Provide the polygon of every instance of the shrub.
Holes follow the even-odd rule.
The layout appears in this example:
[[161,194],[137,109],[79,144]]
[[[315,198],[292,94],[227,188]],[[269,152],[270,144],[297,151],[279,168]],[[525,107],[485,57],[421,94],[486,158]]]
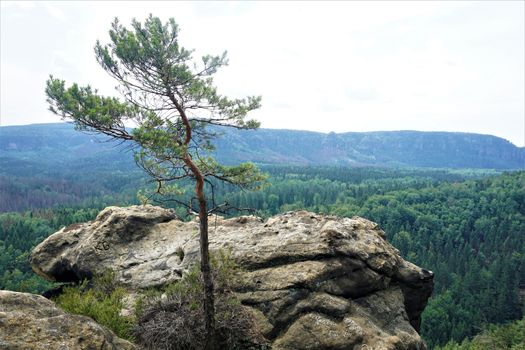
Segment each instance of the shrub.
[[129,340],[133,340],[132,331],[134,324],[134,318],[120,315],[123,307],[123,299],[126,294],[125,290],[114,283],[114,272],[108,271],[97,278],[96,276],[89,284],[87,280],[76,286],[65,287],[62,293],[54,299],[58,306],[70,313],[83,315],[91,317],[100,324],[110,329],[117,335],[122,338]]
[[[147,349],[164,350],[199,350],[204,348],[204,341],[203,337],[205,333],[203,309],[202,304],[203,299],[201,273],[196,265],[179,281],[168,286],[163,290],[142,299],[139,304],[138,311],[138,324],[135,329],[135,337],[138,343]],[[267,343],[263,336],[257,331],[256,326],[251,314],[236,298],[231,289],[236,280],[238,269],[233,260],[226,254],[220,253],[212,258],[213,273],[215,282],[216,340],[220,349],[267,349]]]

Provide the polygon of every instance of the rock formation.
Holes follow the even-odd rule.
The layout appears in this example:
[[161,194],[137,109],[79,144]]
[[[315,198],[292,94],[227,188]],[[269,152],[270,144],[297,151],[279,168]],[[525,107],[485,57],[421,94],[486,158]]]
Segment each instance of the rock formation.
[[[433,274],[402,259],[398,251],[385,240],[384,232],[376,224],[362,218],[341,218],[300,211],[278,215],[263,222],[258,217],[246,216],[230,219],[214,217],[210,221],[210,250],[230,250],[232,256],[243,269],[243,285],[236,291],[243,304],[251,308],[259,326],[276,349],[426,349],[424,343],[419,336],[420,316],[433,289]],[[77,281],[102,272],[107,269],[113,269],[122,284],[134,291],[175,281],[199,258],[198,245],[198,222],[179,222],[172,211],[152,206],[135,206],[126,208],[110,207],[102,211],[94,221],[64,228],[51,236],[33,250],[30,259],[34,270],[45,278],[58,281]]]
[[0,291],[0,349],[16,350],[87,349],[114,350],[132,350],[136,347],[129,342],[119,338],[110,331],[99,325],[88,317],[68,314],[56,307],[54,303],[44,297],[31,294],[6,291]]

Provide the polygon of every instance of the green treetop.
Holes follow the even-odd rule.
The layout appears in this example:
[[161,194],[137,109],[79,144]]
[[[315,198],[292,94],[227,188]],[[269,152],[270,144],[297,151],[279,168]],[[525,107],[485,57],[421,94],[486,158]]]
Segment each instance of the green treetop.
[[253,164],[247,163],[233,167],[221,165],[210,156],[213,146],[211,142],[217,134],[207,128],[212,125],[254,130],[260,123],[246,117],[249,112],[260,107],[261,98],[252,96],[241,99],[231,99],[218,93],[213,83],[213,76],[219,68],[227,64],[226,53],[218,56],[205,55],[199,65],[192,59],[192,51],[179,46],[178,37],[179,28],[173,18],[164,23],[158,18],[151,15],[142,23],[133,19],[130,30],[123,26],[115,19],[109,32],[111,42],[105,45],[97,42],[95,48],[96,60],[118,83],[117,88],[123,98],[101,96],[89,86],[81,87],[76,84],[67,87],[64,81],[51,76],[47,82],[46,91],[51,111],[67,120],[74,122],[77,129],[106,135],[116,140],[129,141],[133,146],[137,163],[151,178],[156,184],[156,194],[167,194],[173,187],[170,182],[187,178],[195,180],[195,197],[200,224],[201,273],[203,278],[205,323],[208,349],[213,348],[214,330],[214,287],[210,270],[208,244],[208,215],[219,207],[205,195],[205,183],[211,184],[211,179],[227,182],[248,189],[257,187],[264,179]]

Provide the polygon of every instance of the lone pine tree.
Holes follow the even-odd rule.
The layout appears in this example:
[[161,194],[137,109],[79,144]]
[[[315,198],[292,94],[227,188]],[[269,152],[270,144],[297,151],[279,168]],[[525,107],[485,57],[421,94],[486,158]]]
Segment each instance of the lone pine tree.
[[214,286],[210,268],[208,232],[208,216],[219,207],[207,196],[205,182],[222,181],[248,189],[257,187],[264,178],[253,164],[245,163],[234,167],[221,165],[210,156],[213,146],[211,141],[216,135],[216,128],[210,130],[209,126],[220,126],[244,129],[255,129],[260,125],[256,120],[246,118],[247,113],[259,107],[261,98],[252,96],[241,99],[231,99],[219,94],[213,83],[213,76],[219,68],[227,64],[226,53],[219,56],[205,55],[199,65],[192,59],[192,51],[179,46],[178,35],[180,29],[173,18],[164,23],[158,18],[151,15],[142,23],[134,19],[130,29],[123,26],[115,19],[109,32],[111,41],[106,46],[97,41],[95,51],[97,60],[104,70],[118,82],[117,88],[123,98],[101,96],[89,86],[80,87],[76,84],[66,87],[65,82],[52,76],[47,80],[46,93],[51,111],[66,120],[74,122],[77,129],[106,135],[116,140],[132,142],[137,164],[146,171],[156,185],[156,194],[165,195],[176,186],[172,183],[183,179],[192,179],[195,183],[194,199],[198,205],[188,204],[198,212],[201,256],[200,265],[203,280],[204,312],[207,350],[214,347],[215,326],[214,305]]

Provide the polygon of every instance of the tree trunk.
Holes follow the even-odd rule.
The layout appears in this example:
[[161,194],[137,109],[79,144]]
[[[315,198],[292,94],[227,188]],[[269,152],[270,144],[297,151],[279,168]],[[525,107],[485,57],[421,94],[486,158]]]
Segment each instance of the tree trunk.
[[200,266],[202,275],[204,296],[203,297],[204,306],[205,328],[206,337],[205,344],[205,350],[211,350],[215,349],[215,334],[214,285],[210,265],[209,250],[208,227],[208,221],[207,204],[203,193],[198,194],[199,202],[200,240],[200,247],[201,257]]
[[[203,282],[203,296],[205,327],[205,350],[215,350],[216,346],[215,329],[214,285],[210,265],[208,230],[208,219],[207,204],[204,192],[204,176],[193,161],[191,156],[186,149],[183,159],[186,165],[188,166],[195,177],[196,184],[195,193],[199,203],[199,222],[200,246],[201,260],[200,265]],[[190,144],[192,131],[190,123],[184,110],[169,89],[169,84],[166,84],[168,88],[169,97],[175,106],[180,115],[186,130],[186,135],[184,143],[186,147]]]

